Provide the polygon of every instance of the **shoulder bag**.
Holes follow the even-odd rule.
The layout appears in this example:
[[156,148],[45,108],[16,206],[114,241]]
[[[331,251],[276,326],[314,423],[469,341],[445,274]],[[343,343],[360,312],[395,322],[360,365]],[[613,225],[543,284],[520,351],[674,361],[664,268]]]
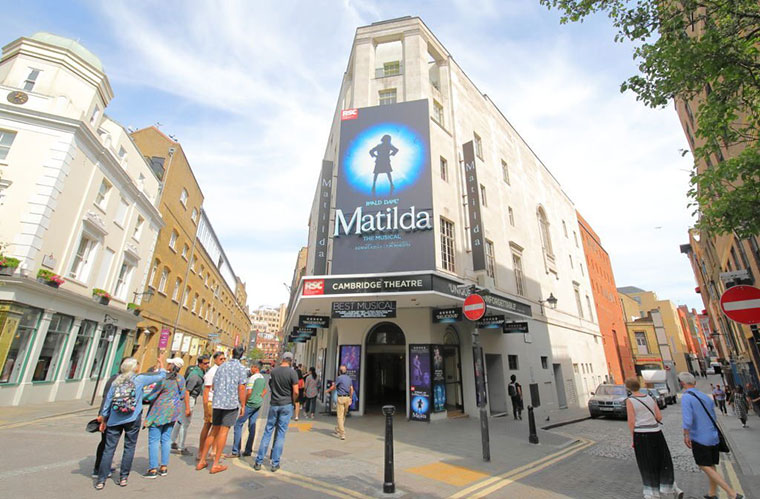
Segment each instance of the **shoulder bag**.
[[641,404],[652,414],[658,424],[662,426],[664,424],[660,421],[658,421],[654,412],[651,408],[638,398],[634,396],[631,396],[630,399],[638,401]]
[[720,452],[726,453],[730,453],[730,449],[724,436],[722,432],[709,412],[699,397],[691,392],[686,393],[690,394],[698,401],[713,424],[718,433],[719,439],[718,447]]

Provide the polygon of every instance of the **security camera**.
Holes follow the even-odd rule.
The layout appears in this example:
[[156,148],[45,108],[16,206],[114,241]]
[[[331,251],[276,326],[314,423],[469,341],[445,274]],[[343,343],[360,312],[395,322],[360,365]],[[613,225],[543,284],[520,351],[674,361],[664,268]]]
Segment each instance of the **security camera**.
[[170,147],[168,150],[169,155],[172,155],[176,152],[176,148],[174,147]]

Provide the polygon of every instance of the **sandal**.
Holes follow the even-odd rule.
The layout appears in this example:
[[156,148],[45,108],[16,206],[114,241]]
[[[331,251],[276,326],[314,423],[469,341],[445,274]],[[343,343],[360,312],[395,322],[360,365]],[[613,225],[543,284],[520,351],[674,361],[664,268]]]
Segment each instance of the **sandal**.
[[119,482],[119,486],[124,487],[126,487],[128,483],[128,479],[125,477],[123,478],[121,478]]
[[96,483],[94,488],[99,491],[104,489],[105,485],[105,483],[103,482],[98,482],[100,483]]

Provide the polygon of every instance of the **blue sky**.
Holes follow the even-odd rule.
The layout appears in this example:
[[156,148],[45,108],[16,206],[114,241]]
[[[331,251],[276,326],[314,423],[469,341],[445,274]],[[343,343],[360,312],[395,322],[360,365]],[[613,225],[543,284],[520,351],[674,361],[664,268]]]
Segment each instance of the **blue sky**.
[[356,2],[351,0],[291,1],[93,1],[6,1],[0,21],[3,43],[42,30],[77,39],[102,60],[116,95],[106,112],[126,126],[145,127],[160,121],[164,132],[175,135],[183,145],[206,196],[205,206],[237,274],[248,284],[250,306],[273,305],[287,300],[287,289],[298,249],[305,243],[308,213],[341,81],[356,27],[379,20],[418,14],[482,91],[489,95],[560,182],[585,218],[592,224],[610,254],[618,286],[633,285],[658,292],[659,297],[702,309],[688,261],[679,251],[691,222],[686,196],[690,158],[678,154],[688,146],[672,105],[662,110],[645,109],[631,94],[619,94],[619,84],[636,69],[629,46],[613,43],[614,32],[606,18],[598,17],[579,24],[559,25],[559,15],[538,5],[538,0]]

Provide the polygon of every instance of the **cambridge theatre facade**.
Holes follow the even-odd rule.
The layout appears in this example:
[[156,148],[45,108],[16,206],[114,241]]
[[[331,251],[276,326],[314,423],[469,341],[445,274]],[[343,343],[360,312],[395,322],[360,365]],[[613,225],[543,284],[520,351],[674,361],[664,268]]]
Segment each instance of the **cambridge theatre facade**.
[[[344,79],[311,211],[306,269],[294,290],[285,325],[299,362],[316,367],[327,386],[335,378],[338,365],[347,364],[359,397],[353,408],[360,414],[378,412],[382,405],[393,404],[410,419],[428,421],[456,414],[477,412],[472,337],[475,325],[460,317],[462,302],[472,284],[488,290],[486,316],[478,326],[486,384],[485,394],[490,413],[511,412],[507,386],[513,373],[524,388],[524,404],[547,409],[585,405],[592,391],[607,375],[602,340],[596,320],[574,206],[553,177],[490,100],[477,89],[420,19],[409,17],[358,28]],[[545,300],[553,295],[557,300],[555,309]]]

